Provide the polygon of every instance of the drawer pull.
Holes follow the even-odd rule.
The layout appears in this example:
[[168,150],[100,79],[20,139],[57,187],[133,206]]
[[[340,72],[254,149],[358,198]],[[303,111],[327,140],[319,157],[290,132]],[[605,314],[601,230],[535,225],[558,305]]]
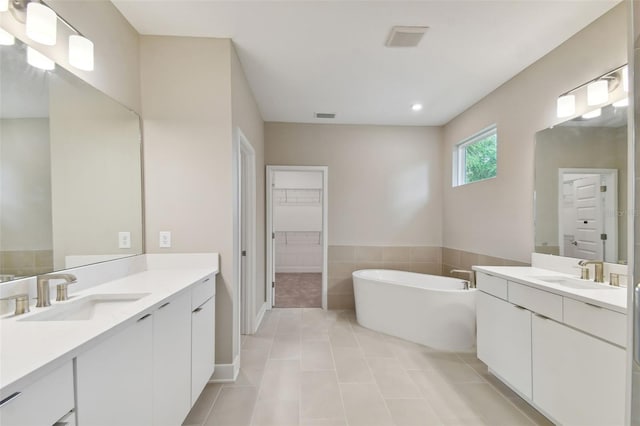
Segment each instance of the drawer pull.
[[595,308],[602,309],[603,309],[602,307],[591,303],[585,302],[583,302],[587,305]]
[[0,407],[1,407],[8,403],[16,398],[21,395],[21,392],[15,392],[12,394],[0,401]]
[[137,322],[140,322],[146,319],[152,315],[149,313],[145,315],[138,319]]
[[211,278],[207,278],[203,280],[203,283],[205,283],[209,281],[210,279]]
[[203,308],[201,307],[199,307],[192,311],[193,313],[197,313],[203,310]]
[[169,305],[170,303],[171,302],[167,302],[165,303],[158,308],[161,309]]

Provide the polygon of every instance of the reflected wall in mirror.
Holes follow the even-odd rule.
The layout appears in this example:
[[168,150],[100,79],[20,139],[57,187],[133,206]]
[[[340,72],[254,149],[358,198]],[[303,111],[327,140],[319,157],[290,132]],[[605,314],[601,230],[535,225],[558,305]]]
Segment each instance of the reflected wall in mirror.
[[626,224],[627,198],[627,106],[608,105],[602,108],[600,117],[588,118],[578,117],[537,133],[535,148],[535,252],[617,263],[627,263],[627,228]]
[[0,46],[0,280],[4,281],[142,253],[142,206],[141,141],[139,116],[57,65],[54,71],[44,71],[26,64],[26,45],[17,40],[14,46]]

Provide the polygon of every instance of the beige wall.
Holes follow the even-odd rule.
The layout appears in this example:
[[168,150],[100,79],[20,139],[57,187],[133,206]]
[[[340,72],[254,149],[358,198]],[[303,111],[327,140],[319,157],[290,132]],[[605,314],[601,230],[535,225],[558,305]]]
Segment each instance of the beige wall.
[[[230,40],[195,38],[142,36],[140,48],[144,145],[146,251],[150,253],[179,252],[220,252],[221,272],[217,281],[216,312],[216,363],[231,363],[235,355],[233,351],[234,328],[237,324],[234,306],[232,186],[231,55]],[[160,250],[158,239],[159,231],[172,231],[172,248]]]
[[[444,200],[444,247],[527,262],[534,247],[533,228],[533,180],[534,136],[537,131],[564,120],[556,118],[556,99],[558,95],[627,62],[626,47],[626,4],[621,4],[599,19],[447,124],[444,129],[444,148],[442,153]],[[498,128],[498,170],[496,178],[455,188],[451,186],[452,151],[455,144],[495,122]]]
[[329,246],[442,246],[441,147],[441,132],[439,128],[425,127],[294,124],[290,123],[265,123],[266,163],[272,165],[328,165]]
[[264,122],[248,83],[236,52],[232,45],[231,54],[231,81],[232,123],[233,129],[240,129],[255,151],[256,200],[255,202],[256,222],[255,230],[256,234],[256,269],[255,284],[256,288],[255,299],[256,303],[254,316],[258,313],[266,301],[265,274],[266,263],[265,258],[265,155]]

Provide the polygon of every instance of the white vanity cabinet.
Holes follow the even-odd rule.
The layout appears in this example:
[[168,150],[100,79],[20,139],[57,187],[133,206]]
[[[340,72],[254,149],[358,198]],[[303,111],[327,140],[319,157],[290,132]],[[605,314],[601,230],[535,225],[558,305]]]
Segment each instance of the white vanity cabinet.
[[532,397],[531,326],[532,315],[530,311],[483,292],[478,292],[476,300],[477,324],[477,357],[491,367],[493,372],[509,383],[522,394],[530,398]]
[[152,318],[150,314],[143,314],[132,324],[88,350],[78,355],[76,359],[77,400],[78,422],[79,426],[110,426],[123,424],[140,425],[152,425],[153,365],[153,345],[152,341],[153,331]]
[[[43,426],[52,425],[62,418],[67,416],[74,407],[73,371],[72,362],[70,361],[61,367],[25,387],[6,396],[0,403],[0,425],[13,426]],[[71,413],[70,418],[75,414]]]
[[169,426],[180,425],[191,407],[191,292],[187,291],[162,304],[152,315],[153,331],[153,426]]
[[478,358],[485,362],[493,373],[558,424],[581,426],[624,425],[625,401],[625,349],[626,315],[565,296],[479,272],[477,276],[477,345]]
[[625,401],[625,350],[596,338],[546,318],[534,315],[532,325],[533,366],[534,370],[533,392],[534,402],[548,413],[554,420],[563,425],[587,426],[616,425],[624,425]]
[[195,404],[198,397],[206,385],[214,371],[215,363],[215,281],[213,275],[204,279],[199,283],[194,286],[192,294],[191,333],[192,346],[191,355],[191,405]]

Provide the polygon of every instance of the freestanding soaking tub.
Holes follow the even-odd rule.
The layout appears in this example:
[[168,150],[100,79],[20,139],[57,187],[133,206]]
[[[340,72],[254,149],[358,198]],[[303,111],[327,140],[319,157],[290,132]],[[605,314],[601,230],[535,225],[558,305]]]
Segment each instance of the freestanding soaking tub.
[[465,289],[466,281],[460,279],[392,270],[371,270],[353,271],[353,279],[357,322],[364,327],[441,350],[452,351],[471,351],[475,345],[476,337],[476,318],[475,303],[476,289]]

